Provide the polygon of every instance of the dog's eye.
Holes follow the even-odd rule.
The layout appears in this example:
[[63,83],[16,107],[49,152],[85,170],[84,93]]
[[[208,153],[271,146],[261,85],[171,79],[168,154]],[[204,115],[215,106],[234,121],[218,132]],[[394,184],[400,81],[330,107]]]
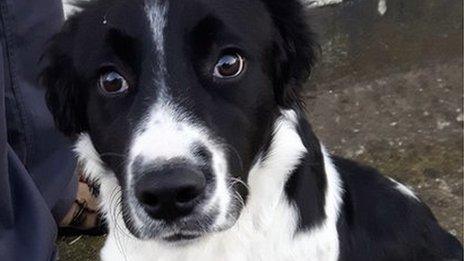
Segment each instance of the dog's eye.
[[236,53],[232,54],[224,55],[220,58],[215,66],[214,71],[214,76],[220,78],[230,78],[237,77],[243,71],[244,67],[244,61],[243,57]]
[[129,86],[125,78],[118,73],[114,71],[108,71],[110,72],[103,73],[100,77],[99,82],[99,86],[104,93],[111,94],[115,94],[122,93],[128,90]]

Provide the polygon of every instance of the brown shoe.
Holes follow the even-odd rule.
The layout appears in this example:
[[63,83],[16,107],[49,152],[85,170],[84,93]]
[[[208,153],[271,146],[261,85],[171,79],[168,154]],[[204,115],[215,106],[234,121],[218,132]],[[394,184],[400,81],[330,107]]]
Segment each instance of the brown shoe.
[[85,179],[80,175],[79,179],[77,197],[70,209],[59,225],[59,236],[66,236],[89,235],[101,235],[106,234],[107,230],[102,218],[98,211],[99,207],[97,197],[99,193],[98,187]]

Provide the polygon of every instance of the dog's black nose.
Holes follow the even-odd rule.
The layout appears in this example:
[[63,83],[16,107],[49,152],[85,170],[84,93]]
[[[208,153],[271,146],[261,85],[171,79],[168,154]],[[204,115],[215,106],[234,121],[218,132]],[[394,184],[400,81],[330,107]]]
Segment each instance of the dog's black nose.
[[172,221],[177,218],[185,216],[191,213],[194,208],[201,200],[205,190],[206,184],[205,175],[197,167],[183,164],[167,164],[167,165],[144,174],[137,182],[135,186],[135,194],[138,200],[143,206],[145,210],[152,218],[161,220]]

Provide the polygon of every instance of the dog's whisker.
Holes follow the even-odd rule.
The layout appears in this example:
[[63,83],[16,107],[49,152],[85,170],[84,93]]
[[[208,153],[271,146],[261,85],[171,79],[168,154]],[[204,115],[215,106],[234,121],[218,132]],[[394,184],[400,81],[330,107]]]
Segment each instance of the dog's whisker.
[[115,237],[115,242],[119,252],[124,255],[125,251],[123,242],[121,240],[119,233],[117,233],[121,231],[118,224],[119,219],[118,219],[116,211],[118,211],[117,207],[116,209],[117,201],[115,204],[114,200],[115,201],[113,198],[110,202],[111,206],[111,213],[109,213],[112,217],[112,219],[114,223],[114,227],[116,230],[116,231],[113,236]]
[[245,202],[242,196],[236,191],[234,191],[233,197],[234,197],[241,206],[240,206],[241,208],[245,207]]
[[112,205],[111,209],[113,210],[111,214],[113,216],[114,226],[117,232],[114,234],[115,240],[118,250],[123,256],[124,260],[128,260],[126,253],[125,245],[122,237],[126,237],[130,238],[131,236],[127,231],[127,230],[123,228],[124,224],[120,224],[120,222],[118,222],[123,220],[122,213],[123,207],[121,193],[122,195],[122,189],[117,186],[112,195],[110,203]]
[[229,177],[228,180],[230,181],[228,187],[229,190],[234,190],[234,186],[238,184],[239,185],[243,186],[247,191],[250,191],[250,188],[248,184],[247,184],[242,180],[238,178],[233,177]]

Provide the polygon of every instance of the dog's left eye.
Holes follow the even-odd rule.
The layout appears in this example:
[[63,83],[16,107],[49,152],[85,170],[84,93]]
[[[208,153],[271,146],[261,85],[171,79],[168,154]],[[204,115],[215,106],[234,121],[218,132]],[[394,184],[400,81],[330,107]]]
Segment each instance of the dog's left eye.
[[101,90],[105,93],[110,94],[117,94],[122,93],[128,90],[129,88],[128,82],[126,80],[123,76],[118,73],[114,71],[110,71],[105,73],[104,73],[100,76],[99,81],[99,86]]
[[244,68],[244,58],[240,55],[237,53],[233,53],[235,54],[230,54],[224,55],[219,59],[215,66],[214,71],[214,76],[220,78],[232,78],[236,77],[241,74]]

